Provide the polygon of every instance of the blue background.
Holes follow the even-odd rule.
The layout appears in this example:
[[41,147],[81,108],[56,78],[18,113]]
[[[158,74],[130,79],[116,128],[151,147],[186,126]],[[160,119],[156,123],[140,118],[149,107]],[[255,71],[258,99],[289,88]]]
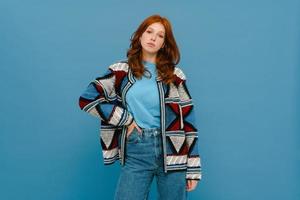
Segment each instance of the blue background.
[[[264,0],[240,1],[169,1],[73,1],[69,0],[51,1],[37,1],[5,0],[0,2],[0,88],[1,94],[0,131],[0,199],[7,200],[27,199],[34,200],[75,200],[112,199],[119,172],[119,163],[109,167],[103,166],[99,138],[99,120],[81,111],[78,106],[78,98],[89,82],[114,62],[126,58],[126,51],[129,46],[129,38],[144,18],[156,13],[166,16],[171,21],[182,58],[179,65],[187,75],[189,87],[196,106],[199,132],[199,148],[202,161],[203,177],[196,190],[189,193],[190,199],[221,200],[282,200],[293,200],[300,199],[299,180],[300,155],[299,140],[300,120],[299,93],[300,79],[299,74],[300,2],[295,0],[278,1]],[[150,195],[152,200],[157,195],[154,183]]]

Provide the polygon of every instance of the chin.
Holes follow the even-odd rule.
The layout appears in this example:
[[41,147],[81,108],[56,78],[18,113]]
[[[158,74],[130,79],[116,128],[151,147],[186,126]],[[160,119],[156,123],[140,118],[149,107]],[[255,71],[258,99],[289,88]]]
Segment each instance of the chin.
[[145,53],[154,54],[158,52],[158,50],[156,50],[144,48],[144,51]]

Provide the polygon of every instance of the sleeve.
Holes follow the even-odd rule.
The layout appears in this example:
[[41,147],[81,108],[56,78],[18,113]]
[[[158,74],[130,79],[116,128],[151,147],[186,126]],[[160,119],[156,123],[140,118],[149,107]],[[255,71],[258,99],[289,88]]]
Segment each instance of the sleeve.
[[184,79],[184,80],[180,82],[178,88],[180,99],[181,104],[182,118],[183,128],[185,132],[186,136],[186,142],[189,147],[187,162],[187,170],[186,179],[195,180],[199,180],[202,178],[201,167],[201,161],[198,148],[198,131],[196,125],[196,123],[194,107],[193,101],[186,84],[186,79]]
[[102,76],[97,78],[91,82],[83,92],[79,98],[79,105],[80,109],[96,117],[98,117],[104,122],[111,125],[118,126],[129,125],[133,120],[132,116],[122,105],[118,100],[115,90],[115,86],[116,76],[113,70],[109,68]]

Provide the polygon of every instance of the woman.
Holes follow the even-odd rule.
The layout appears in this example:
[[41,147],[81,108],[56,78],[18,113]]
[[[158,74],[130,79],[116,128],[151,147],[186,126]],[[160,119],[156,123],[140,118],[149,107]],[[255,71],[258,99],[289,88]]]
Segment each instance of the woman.
[[147,199],[152,181],[155,175],[160,200],[182,200],[187,198],[187,191],[194,190],[201,177],[201,164],[197,144],[198,137],[192,100],[186,85],[186,78],[182,70],[176,66],[179,62],[180,56],[170,23],[167,19],[158,15],[153,15],[144,20],[132,36],[130,48],[127,53],[127,60],[114,63],[108,67],[108,71],[90,83],[79,99],[81,109],[101,119],[101,144],[103,152],[104,164],[111,164],[120,159],[121,171],[115,194],[115,199],[142,200]]

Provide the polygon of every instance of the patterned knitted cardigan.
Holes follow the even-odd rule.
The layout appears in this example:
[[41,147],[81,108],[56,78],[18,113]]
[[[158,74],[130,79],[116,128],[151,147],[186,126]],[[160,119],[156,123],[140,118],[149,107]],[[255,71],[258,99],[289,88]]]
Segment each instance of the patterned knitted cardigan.
[[[186,85],[186,77],[180,68],[175,67],[174,73],[175,81],[170,84],[164,84],[158,76],[156,79],[160,98],[161,130],[164,165],[164,171],[179,170],[186,170],[186,179],[201,180],[201,163],[198,151],[198,132],[195,123],[195,117],[192,99]],[[82,110],[90,114],[100,118],[101,122],[100,131],[100,140],[102,149],[104,164],[107,165],[119,160],[122,166],[126,161],[125,155],[126,147],[126,137],[127,125],[131,123],[133,118],[126,108],[126,94],[129,88],[133,85],[136,80],[129,67],[127,61],[119,61],[109,66],[107,71],[101,76],[97,78],[90,83],[82,94],[79,99],[79,105]]]

